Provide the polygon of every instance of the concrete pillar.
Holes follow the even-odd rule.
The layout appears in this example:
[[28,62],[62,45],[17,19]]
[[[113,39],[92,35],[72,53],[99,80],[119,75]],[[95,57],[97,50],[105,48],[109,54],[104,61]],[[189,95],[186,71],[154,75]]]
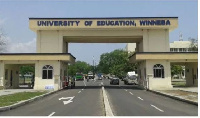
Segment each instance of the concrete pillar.
[[36,47],[36,51],[37,53],[41,53],[41,31],[39,30],[37,30],[36,35],[37,35],[36,44],[37,44]]
[[170,43],[169,38],[169,30],[167,29],[165,29],[165,43],[164,47],[165,45],[165,50],[166,52],[170,52],[170,45],[169,41]]
[[35,79],[33,80],[35,80],[34,84],[34,88],[32,89],[38,90],[39,89],[40,79],[42,78],[39,73],[43,73],[39,71],[41,70],[39,64],[40,66],[39,61],[36,61],[35,66]]
[[149,50],[149,35],[148,34],[149,30],[144,29],[143,32],[143,52],[148,52]]
[[63,47],[64,49],[64,43],[63,38],[62,31],[57,31],[58,33],[58,41],[59,53],[64,53]]
[[186,82],[186,86],[198,86],[198,78],[197,74],[198,66],[198,62],[187,62],[185,67],[186,75],[185,73]]
[[141,49],[141,43],[142,45],[142,52],[168,52],[170,51],[169,44],[169,30],[165,29],[161,30],[162,29],[158,30],[152,30],[144,29],[143,32],[143,39],[139,46],[140,46],[140,51]]
[[5,81],[4,75],[5,71],[4,66],[4,62],[2,61],[0,61],[0,86],[2,86],[3,87],[5,83],[4,81]]
[[12,72],[13,79],[12,82],[12,88],[14,89],[19,88],[19,65],[17,64],[13,64],[12,66],[11,64]]
[[68,42],[63,42],[63,53],[68,53]]
[[61,68],[62,70],[61,66],[61,62],[59,61],[55,63],[54,68],[54,90],[59,90],[61,88],[60,85],[60,79],[62,75],[61,74]]
[[136,43],[136,52],[139,52],[139,43]]

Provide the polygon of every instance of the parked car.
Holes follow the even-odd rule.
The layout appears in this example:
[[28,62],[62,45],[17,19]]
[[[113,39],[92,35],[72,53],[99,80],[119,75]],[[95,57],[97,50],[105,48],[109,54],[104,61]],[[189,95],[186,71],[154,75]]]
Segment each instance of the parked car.
[[114,77],[110,79],[110,84],[114,84],[119,85],[119,78]]

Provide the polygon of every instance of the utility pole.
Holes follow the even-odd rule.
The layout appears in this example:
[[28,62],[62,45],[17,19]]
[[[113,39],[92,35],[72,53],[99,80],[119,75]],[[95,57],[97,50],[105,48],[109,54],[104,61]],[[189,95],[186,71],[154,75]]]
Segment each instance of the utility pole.
[[93,79],[94,77],[94,55],[93,57]]

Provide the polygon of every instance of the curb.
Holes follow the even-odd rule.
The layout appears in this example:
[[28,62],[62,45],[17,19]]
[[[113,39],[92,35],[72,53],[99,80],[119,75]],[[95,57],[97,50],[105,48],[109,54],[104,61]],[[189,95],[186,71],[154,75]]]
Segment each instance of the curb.
[[57,92],[63,90],[61,89],[59,90],[58,90],[46,93],[47,94],[43,94],[39,96],[36,96],[27,100],[24,100],[14,104],[8,106],[2,107],[0,107],[0,112],[9,110],[14,109],[16,108],[24,105],[32,102],[40,99],[50,95]]
[[199,93],[197,92],[189,91],[185,90],[178,89],[178,90],[186,92]]
[[166,94],[156,91],[150,90],[146,90],[160,95],[161,95],[171,98],[177,100],[191,104],[198,106],[198,102],[196,102],[185,99],[178,97],[173,96],[168,94]]

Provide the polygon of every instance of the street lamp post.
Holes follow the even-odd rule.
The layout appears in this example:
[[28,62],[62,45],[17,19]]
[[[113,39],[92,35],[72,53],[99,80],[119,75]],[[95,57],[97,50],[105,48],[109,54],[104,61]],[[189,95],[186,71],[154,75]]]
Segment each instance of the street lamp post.
[[93,57],[93,78],[94,76],[94,55]]

